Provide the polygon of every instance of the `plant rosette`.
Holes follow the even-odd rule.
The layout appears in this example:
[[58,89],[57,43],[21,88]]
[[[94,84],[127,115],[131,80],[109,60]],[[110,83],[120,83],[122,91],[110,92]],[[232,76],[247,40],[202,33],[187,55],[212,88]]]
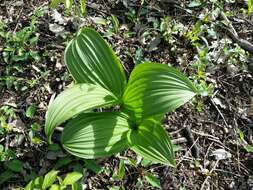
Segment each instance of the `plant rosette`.
[[[161,120],[165,113],[174,110],[192,99],[197,93],[196,88],[188,78],[176,69],[162,64],[147,62],[141,63],[135,67],[127,80],[122,66],[120,61],[106,41],[101,37],[99,33],[90,28],[83,28],[78,33],[76,37],[70,41],[66,48],[64,57],[65,63],[75,82],[76,83],[58,95],[49,105],[46,115],[45,132],[50,143],[52,135],[56,127],[67,121],[62,133],[61,142],[65,150],[71,154],[86,159],[92,159],[110,156],[129,148],[141,156],[154,162],[172,166],[175,165],[173,146],[168,135],[161,124]],[[118,111],[104,112],[94,112],[94,109],[103,108],[111,108],[117,105],[120,109]]]

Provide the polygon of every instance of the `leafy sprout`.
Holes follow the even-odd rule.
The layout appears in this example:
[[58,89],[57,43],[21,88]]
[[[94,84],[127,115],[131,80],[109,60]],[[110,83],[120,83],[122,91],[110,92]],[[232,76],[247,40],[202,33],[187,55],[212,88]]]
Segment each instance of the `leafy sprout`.
[[[174,110],[188,101],[196,95],[196,88],[187,77],[177,70],[169,66],[150,62],[145,62],[136,66],[127,81],[123,68],[118,58],[110,47],[98,33],[92,29],[84,27],[68,45],[65,51],[65,63],[68,69],[75,81],[74,85],[63,92],[50,104],[46,116],[45,132],[50,142],[55,128],[67,121],[68,121],[63,131],[61,141],[64,147],[69,153],[82,158],[91,159],[109,156],[129,148],[143,157],[158,163],[174,166],[174,151],[169,137],[165,130],[160,123],[163,116],[166,112]],[[94,112],[93,110],[99,108],[112,107],[114,106],[120,107],[119,111],[103,112]]]

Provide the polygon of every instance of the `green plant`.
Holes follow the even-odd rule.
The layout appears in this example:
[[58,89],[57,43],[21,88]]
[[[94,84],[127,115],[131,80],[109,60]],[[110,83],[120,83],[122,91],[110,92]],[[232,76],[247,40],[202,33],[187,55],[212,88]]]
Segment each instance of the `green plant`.
[[[58,176],[59,171],[53,170],[49,172],[44,176],[41,176],[36,178],[28,183],[25,188],[21,188],[24,190],[35,190],[39,189],[44,190],[48,189],[53,190],[62,190],[69,189],[66,187],[71,186],[71,190],[75,190],[82,189],[81,184],[77,181],[82,178],[82,174],[78,172],[75,171],[67,174],[63,180],[60,176]],[[57,181],[58,179],[58,183]]]
[[13,107],[9,106],[5,105],[7,106],[4,106],[0,107],[0,135],[2,135],[9,132],[10,130],[11,132],[11,128],[8,123],[10,122],[8,121],[14,120],[16,117],[15,111]]
[[248,3],[248,14],[251,15],[253,10],[253,0],[249,0],[247,1]]
[[119,165],[118,171],[113,173],[113,174],[112,178],[116,180],[122,180],[125,176],[125,165],[124,160],[121,159]]
[[[197,90],[188,78],[177,70],[166,65],[152,63],[148,62],[137,65],[132,72],[127,83],[127,80],[119,60],[113,51],[109,46],[97,32],[89,28],[85,28],[80,30],[76,37],[69,43],[65,51],[65,62],[76,83],[59,95],[54,101],[50,102],[46,115],[45,132],[50,143],[54,128],[69,120],[63,131],[61,141],[65,149],[70,153],[76,156],[88,159],[110,156],[128,148],[131,149],[143,157],[159,163],[173,166],[175,164],[173,148],[169,137],[159,122],[167,111],[172,111],[185,103],[195,96]],[[96,112],[92,110],[105,107],[111,107],[112,112]]]
[[22,82],[26,82],[31,86],[35,85],[32,82],[20,77],[20,74],[24,72],[22,64],[28,60],[34,61],[39,61],[41,57],[39,55],[37,48],[37,43],[39,39],[39,35],[36,33],[37,29],[38,22],[38,18],[43,15],[43,11],[40,9],[36,9],[31,17],[30,25],[20,28],[22,29],[12,31],[8,30],[8,25],[0,21],[0,40],[2,43],[0,50],[4,61],[4,66],[2,70],[0,70],[0,89],[5,86],[9,89],[14,86],[16,90],[25,90],[26,88],[25,86],[21,87]]
[[86,14],[86,0],[79,0],[79,7],[74,0],[52,0],[50,4],[50,7],[55,9],[59,4],[64,3],[66,10],[67,14],[71,14],[70,13],[74,5],[75,10],[76,8],[77,10],[77,11],[81,12],[81,13],[84,17]]
[[145,178],[150,185],[157,188],[161,189],[161,187],[159,179],[156,179],[158,178],[151,173],[149,173],[147,172],[144,177],[145,177]]
[[178,36],[183,36],[183,35],[185,32],[184,25],[181,23],[175,20],[170,18],[171,17],[165,16],[167,17],[161,18],[161,21],[159,29],[164,39],[169,45],[172,52],[176,53],[177,49],[178,49],[177,46]]
[[35,49],[36,46],[39,38],[40,37],[34,33],[37,31],[37,19],[44,13],[40,10],[36,10],[32,16],[31,21],[29,26],[24,27],[18,31],[6,31],[6,27],[0,27],[0,37],[4,39],[3,52],[2,54],[5,62],[8,63],[12,63],[22,61],[29,59],[39,60],[40,58],[37,51]]
[[243,130],[242,132],[239,128],[237,131],[239,137],[238,140],[238,144],[242,146],[247,152],[252,153],[253,153],[253,146],[248,143],[245,139],[245,134],[244,136]]

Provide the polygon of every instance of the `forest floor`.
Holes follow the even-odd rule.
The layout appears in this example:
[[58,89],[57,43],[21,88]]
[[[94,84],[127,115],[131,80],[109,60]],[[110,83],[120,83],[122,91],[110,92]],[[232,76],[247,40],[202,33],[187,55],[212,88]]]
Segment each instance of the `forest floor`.
[[[0,164],[0,189],[12,189],[25,186],[29,181],[38,175],[44,175],[53,168],[59,169],[61,176],[78,167],[84,172],[83,185],[86,189],[156,189],[187,190],[194,189],[198,190],[217,189],[248,190],[253,189],[253,108],[252,104],[253,90],[253,45],[253,17],[245,1],[197,1],[149,0],[143,1],[127,0],[87,0],[87,15],[83,18],[76,16],[73,10],[69,15],[65,12],[63,4],[54,9],[49,8],[49,2],[45,0],[1,0],[0,5]],[[203,94],[173,112],[165,115],[163,123],[175,145],[177,145],[176,158],[176,168],[150,163],[137,156],[131,151],[126,151],[106,159],[100,159],[90,162],[85,162],[69,155],[62,149],[58,147],[48,146],[44,130],[45,115],[50,98],[55,94],[59,94],[72,80],[67,71],[62,58],[67,43],[81,26],[89,26],[95,28],[107,40],[121,60],[127,75],[131,72],[134,66],[144,61],[152,61],[173,66],[185,73],[202,90]],[[119,180],[112,176],[118,171],[120,160],[124,160],[124,176]],[[60,132],[55,132],[54,141],[58,144]],[[152,175],[153,180],[146,177],[147,173]]]

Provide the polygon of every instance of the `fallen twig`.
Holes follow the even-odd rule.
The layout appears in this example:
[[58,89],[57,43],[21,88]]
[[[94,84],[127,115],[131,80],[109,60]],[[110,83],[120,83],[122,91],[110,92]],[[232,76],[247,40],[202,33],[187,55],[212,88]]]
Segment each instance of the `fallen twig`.
[[187,149],[187,151],[183,157],[181,158],[180,159],[177,164],[175,168],[177,168],[182,161],[186,159],[184,158],[193,159],[191,158],[186,156],[191,150],[195,145],[196,147],[196,143],[197,143],[199,139],[197,136],[197,138],[189,149],[188,151]]
[[186,126],[187,127],[183,128],[182,133],[183,131],[183,135],[187,140],[188,147],[189,146],[193,148],[191,150],[193,157],[198,158],[199,158],[199,150],[198,146],[197,146],[191,131],[190,127]]
[[243,49],[246,51],[247,51],[252,54],[253,54],[253,44],[252,44],[246,40],[243,39],[239,37],[239,36],[234,28],[232,24],[227,17],[223,11],[220,14],[222,18],[226,21],[226,23],[229,28],[225,28],[228,32],[228,33],[232,40],[236,43]]

